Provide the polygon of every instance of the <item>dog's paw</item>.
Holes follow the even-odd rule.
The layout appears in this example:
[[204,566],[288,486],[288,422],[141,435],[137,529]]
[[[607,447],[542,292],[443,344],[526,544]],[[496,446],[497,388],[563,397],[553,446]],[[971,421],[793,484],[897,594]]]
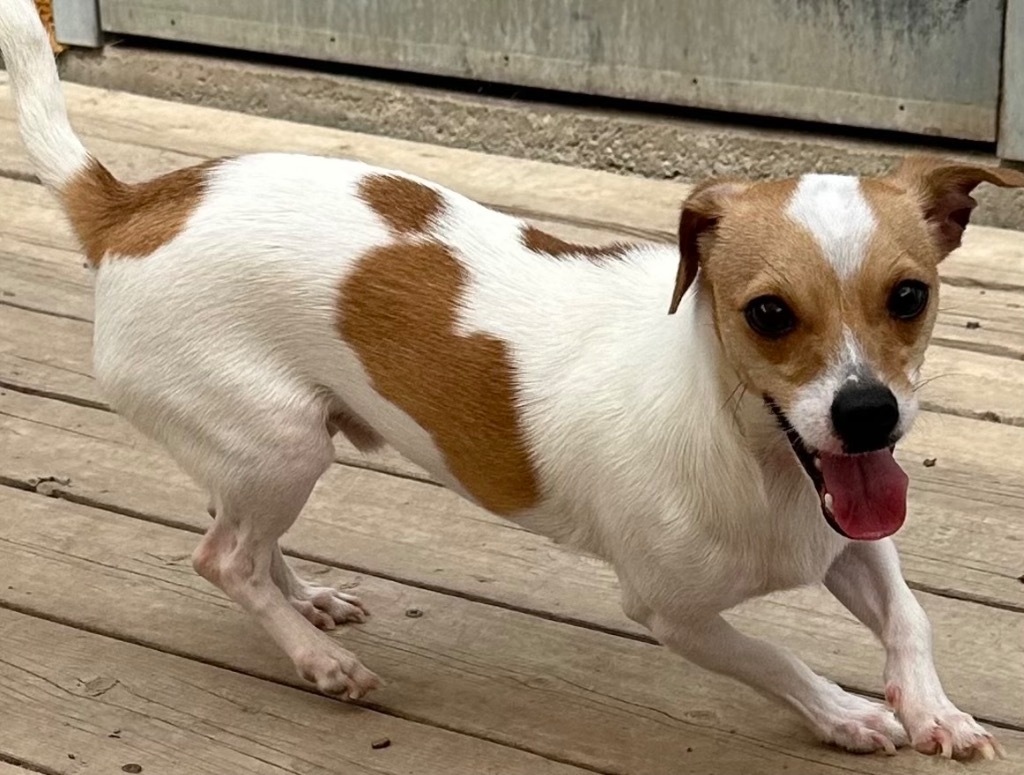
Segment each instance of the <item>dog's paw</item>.
[[908,744],[909,738],[903,726],[892,709],[881,703],[849,693],[834,684],[828,684],[828,690],[818,697],[819,701],[808,717],[816,733],[822,741],[855,753],[871,753],[879,751],[894,755],[898,748]]
[[365,621],[369,613],[358,597],[327,587],[319,587],[305,584],[289,597],[293,607],[315,626],[323,630],[332,630],[338,625],[351,622],[361,623]]
[[841,716],[819,726],[819,736],[826,742],[852,752],[861,753],[871,753],[880,751],[891,755],[896,753],[897,749],[908,744],[909,740],[907,733],[893,711],[882,704],[848,694],[849,701],[844,702],[845,707]]
[[909,733],[912,746],[921,753],[968,761],[975,758],[993,759],[1003,756],[1003,750],[997,740],[968,714],[961,711],[945,698],[930,704],[922,703],[914,704],[906,700],[899,687],[889,686],[886,691],[887,700],[896,711]]
[[319,691],[325,694],[351,700],[360,699],[371,691],[380,687],[382,683],[379,677],[363,665],[353,654],[331,643],[329,648],[315,648],[300,654],[295,660],[295,667],[302,678],[316,685]]

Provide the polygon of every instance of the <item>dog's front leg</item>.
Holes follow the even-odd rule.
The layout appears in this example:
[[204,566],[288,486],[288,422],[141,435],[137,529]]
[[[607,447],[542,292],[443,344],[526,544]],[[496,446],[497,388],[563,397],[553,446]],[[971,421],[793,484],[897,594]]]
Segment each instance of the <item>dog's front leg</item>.
[[998,744],[971,716],[959,710],[947,697],[938,678],[933,661],[930,623],[924,611],[903,579],[895,546],[890,538],[878,541],[851,543],[832,565],[826,577],[826,586],[854,615],[870,628],[882,642],[886,650],[885,689],[886,698],[905,726],[916,749],[924,753],[940,753],[946,757],[971,758],[977,755],[993,759],[1000,751]]
[[907,742],[905,731],[891,711],[882,704],[849,693],[813,671],[799,659],[784,649],[740,633],[719,615],[696,618],[689,614],[669,616],[649,611],[638,617],[662,643],[703,668],[738,679],[771,698],[787,703],[804,717],[821,740],[855,752],[885,751],[891,753]]

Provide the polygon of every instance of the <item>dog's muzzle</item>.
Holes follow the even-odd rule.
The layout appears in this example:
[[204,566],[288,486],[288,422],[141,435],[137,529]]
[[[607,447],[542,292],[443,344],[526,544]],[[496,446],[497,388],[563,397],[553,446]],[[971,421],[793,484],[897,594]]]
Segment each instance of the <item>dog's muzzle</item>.
[[[818,451],[806,443],[779,405],[769,395],[762,398],[774,417],[818,495],[822,514],[829,525],[844,537],[859,540],[876,540],[893,534],[901,527],[905,518],[908,477],[895,460],[893,437],[899,416],[897,406],[893,409],[885,395],[877,392],[869,395],[862,391],[841,396],[840,389],[832,408],[833,416],[839,414],[847,434],[843,439],[845,453],[834,454]],[[871,446],[881,440],[882,446]]]

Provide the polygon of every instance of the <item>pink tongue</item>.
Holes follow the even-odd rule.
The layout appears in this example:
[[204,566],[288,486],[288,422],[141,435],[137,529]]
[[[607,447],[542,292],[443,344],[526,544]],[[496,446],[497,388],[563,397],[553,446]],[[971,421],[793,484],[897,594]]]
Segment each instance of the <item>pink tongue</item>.
[[885,450],[856,455],[821,455],[822,472],[826,492],[832,495],[831,511],[835,521],[848,537],[860,540],[875,540],[894,534],[903,524],[906,514],[906,500],[909,478],[898,464],[889,450]]

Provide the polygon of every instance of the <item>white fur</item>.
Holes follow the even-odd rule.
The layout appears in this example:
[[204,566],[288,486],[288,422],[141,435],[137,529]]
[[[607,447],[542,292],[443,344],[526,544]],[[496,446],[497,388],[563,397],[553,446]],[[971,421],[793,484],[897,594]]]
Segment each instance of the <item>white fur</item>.
[[844,279],[854,275],[862,264],[867,254],[869,243],[877,225],[877,220],[862,192],[858,177],[838,175],[808,174],[801,177],[786,210],[787,215],[810,232],[840,278]]
[[[866,357],[854,334],[849,328],[845,328],[839,350],[824,371],[817,377],[797,390],[788,411],[787,418],[807,445],[814,451],[841,454],[843,450],[842,442],[837,436],[831,423],[831,407],[836,394],[844,383],[850,381],[854,382],[867,378],[882,380],[896,398],[899,411],[899,422],[893,433],[899,439],[912,427],[919,409],[919,401],[915,392],[881,379]],[[913,385],[918,376],[915,369],[908,377]]]
[[[621,580],[624,610],[669,646],[705,667],[734,676],[797,709],[821,738],[858,751],[888,748],[906,741],[901,721],[915,741],[944,726],[956,730],[958,751],[991,745],[945,698],[932,667],[925,620],[900,576],[894,549],[855,546],[832,531],[822,517],[817,495],[769,413],[756,397],[730,398],[738,378],[723,360],[708,301],[695,286],[674,317],[665,314],[679,257],[668,246],[638,246],[616,260],[554,259],[530,252],[519,241],[521,222],[444,191],[445,213],[431,236],[448,244],[470,275],[458,328],[465,334],[483,332],[504,340],[515,363],[521,417],[545,497],[516,520],[525,526],[612,562]],[[367,250],[391,240],[387,226],[353,192],[371,168],[356,162],[262,153],[216,167],[202,202],[177,237],[146,258],[105,257],[96,278],[95,371],[112,404],[142,431],[163,442],[180,464],[209,490],[216,519],[194,555],[195,568],[253,614],[306,678],[326,692],[359,698],[379,681],[354,655],[316,629],[364,616],[359,600],[302,583],[288,568],[277,545],[333,456],[326,416],[339,401],[410,459],[459,490],[428,430],[376,392],[357,356],[338,336],[338,289]],[[781,649],[736,632],[720,613],[751,596],[826,579],[844,602],[880,635],[890,655],[887,676],[900,693],[899,720],[875,703],[845,693]],[[24,130],[41,175],[56,184],[80,163],[83,153],[67,127],[41,25],[27,23],[31,0],[18,0],[0,10],[1,43],[15,70]],[[836,257],[859,255],[864,229],[843,233],[854,185],[815,177],[791,207]]]
[[45,34],[39,34],[42,29],[33,0],[3,0],[3,8],[0,12],[0,44],[16,108],[19,130],[37,174],[46,187],[57,188],[86,166],[89,155],[71,127],[48,39]]

